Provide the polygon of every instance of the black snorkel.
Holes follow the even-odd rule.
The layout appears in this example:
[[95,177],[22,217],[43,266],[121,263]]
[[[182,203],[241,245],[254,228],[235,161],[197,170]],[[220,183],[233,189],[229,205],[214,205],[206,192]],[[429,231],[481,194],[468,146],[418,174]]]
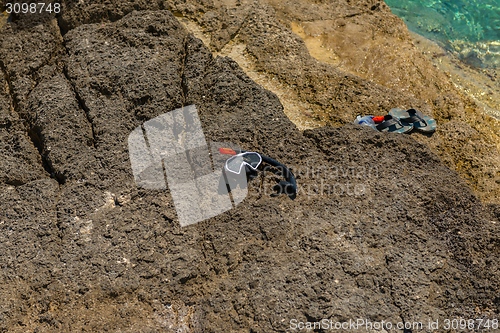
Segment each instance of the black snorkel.
[[276,185],[272,189],[277,193],[274,193],[270,196],[277,196],[281,194],[287,194],[291,200],[295,199],[297,192],[297,185],[295,177],[291,171],[283,164],[267,156],[261,155],[262,161],[280,170],[282,175],[286,179],[281,181]]

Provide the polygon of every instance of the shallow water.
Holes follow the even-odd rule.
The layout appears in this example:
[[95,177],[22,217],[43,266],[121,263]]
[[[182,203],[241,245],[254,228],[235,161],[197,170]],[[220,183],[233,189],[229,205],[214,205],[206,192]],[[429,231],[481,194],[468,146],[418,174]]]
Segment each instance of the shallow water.
[[500,67],[500,0],[385,0],[394,13],[403,19],[411,30],[439,43],[448,49],[456,52],[462,60],[476,67],[483,67],[496,68]]

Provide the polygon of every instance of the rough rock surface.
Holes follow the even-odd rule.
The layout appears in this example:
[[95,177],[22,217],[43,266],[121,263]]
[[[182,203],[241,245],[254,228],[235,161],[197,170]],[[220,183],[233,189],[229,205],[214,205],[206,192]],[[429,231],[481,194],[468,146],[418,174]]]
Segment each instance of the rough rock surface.
[[[192,36],[166,7],[178,14],[172,4],[146,10],[146,3],[116,5],[111,1],[103,6],[91,1],[68,6],[58,20],[18,18],[5,27],[0,50],[1,159],[0,164],[0,298],[0,331],[17,332],[35,331],[216,332],[282,332],[290,329],[290,320],[313,321],[328,318],[337,321],[364,318],[374,321],[409,322],[453,318],[498,318],[500,310],[498,257],[500,253],[498,205],[484,206],[455,171],[449,169],[430,149],[410,136],[384,134],[350,125],[339,128],[324,127],[301,132],[285,115],[277,96],[253,82],[230,57],[215,57],[200,40]],[[276,178],[268,173],[251,181],[248,198],[235,209],[186,228],[179,227],[170,191],[139,189],[134,182],[127,147],[128,133],[148,119],[188,104],[197,104],[206,140],[233,143],[277,158],[295,169],[301,191],[295,200],[268,196]],[[413,100],[385,87],[324,67],[339,88],[333,104],[347,112],[347,105],[358,108]],[[196,7],[190,3],[184,10],[197,13]],[[281,46],[303,47],[287,40]],[[247,29],[266,29],[256,22]],[[300,76],[296,83],[308,87]]]
[[[258,1],[225,1],[183,3],[169,0],[168,5],[191,31],[204,38],[213,51],[234,58],[255,81],[279,95],[289,118],[304,129],[326,124],[336,126],[348,123],[358,114],[384,114],[393,107],[415,107],[436,118],[439,125],[437,133],[431,137],[413,133],[415,139],[427,145],[451,168],[455,169],[471,186],[483,201],[500,204],[500,122],[484,114],[482,108],[458,89],[446,74],[437,69],[417,45],[420,41],[412,39],[404,23],[390,12],[389,8],[381,1],[352,0],[328,1],[297,0],[289,1],[262,0]],[[496,91],[494,78],[483,86],[479,94],[486,96]],[[453,121],[462,130],[449,133],[449,121]],[[449,136],[467,144],[459,147]],[[438,58],[443,55],[435,52],[433,56]]]

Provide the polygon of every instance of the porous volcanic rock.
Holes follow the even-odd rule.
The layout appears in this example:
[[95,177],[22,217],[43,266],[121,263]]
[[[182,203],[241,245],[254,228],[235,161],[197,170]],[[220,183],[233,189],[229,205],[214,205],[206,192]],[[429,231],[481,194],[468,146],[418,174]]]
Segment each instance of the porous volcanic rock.
[[[123,5],[122,15],[114,16],[113,1],[101,6],[109,11],[108,20],[98,21],[99,15],[84,8],[81,15],[69,9],[57,21],[45,18],[36,24],[27,24],[22,17],[6,25],[1,50],[0,106],[1,110],[0,247],[0,330],[5,332],[98,331],[153,332],[281,332],[290,330],[290,321],[345,320],[363,318],[373,321],[422,322],[447,318],[498,318],[500,293],[498,264],[500,223],[497,205],[484,206],[454,170],[450,170],[428,147],[409,136],[381,133],[352,125],[300,131],[285,115],[278,97],[252,81],[230,57],[215,57],[199,39],[193,37],[170,11]],[[268,172],[250,181],[247,198],[233,210],[181,229],[169,190],[147,190],[135,185],[126,142],[131,130],[157,116],[191,103],[197,106],[207,142],[229,142],[273,157],[294,168],[300,189],[296,199],[269,196],[278,177]],[[348,75],[343,79],[360,89],[358,94],[348,87],[339,90],[339,99],[345,98],[362,107],[364,91],[378,91],[380,100],[407,96],[388,96],[389,90]],[[80,6],[94,7],[96,2],[84,2]]]

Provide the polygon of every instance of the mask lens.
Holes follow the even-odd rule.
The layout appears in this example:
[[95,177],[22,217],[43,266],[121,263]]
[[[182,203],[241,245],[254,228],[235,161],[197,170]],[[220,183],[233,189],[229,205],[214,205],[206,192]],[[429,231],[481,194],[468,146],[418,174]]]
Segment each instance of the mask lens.
[[225,168],[229,171],[236,174],[240,174],[244,166],[247,165],[255,171],[262,161],[261,157],[258,153],[250,152],[245,152],[247,153],[242,153],[234,156],[228,159],[225,164]]
[[240,174],[243,166],[244,161],[242,156],[241,155],[237,155],[228,159],[225,164],[227,170],[234,173],[239,174]]
[[243,161],[249,166],[253,169],[254,169],[255,171],[262,161],[262,160],[261,156],[257,153],[251,152],[247,153],[244,153],[243,156]]

